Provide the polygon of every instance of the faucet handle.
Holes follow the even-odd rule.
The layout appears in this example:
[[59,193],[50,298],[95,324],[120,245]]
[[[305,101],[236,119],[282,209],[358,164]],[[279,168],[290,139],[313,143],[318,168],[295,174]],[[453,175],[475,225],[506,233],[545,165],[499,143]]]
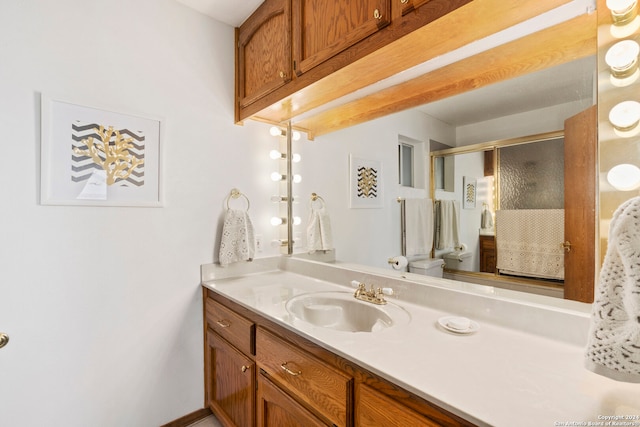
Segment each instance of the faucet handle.
[[393,289],[388,287],[386,287],[381,289],[382,293],[385,295],[391,296],[395,294]]
[[357,288],[358,288],[364,285],[362,282],[355,280],[353,280],[350,282],[352,287]]

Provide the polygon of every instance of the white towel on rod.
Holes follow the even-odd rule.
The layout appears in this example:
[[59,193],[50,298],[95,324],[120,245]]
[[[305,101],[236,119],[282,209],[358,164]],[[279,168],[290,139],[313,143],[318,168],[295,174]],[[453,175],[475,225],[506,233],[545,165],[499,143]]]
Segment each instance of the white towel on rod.
[[405,199],[405,221],[406,243],[406,256],[430,254],[433,244],[434,223],[433,212],[433,201],[430,199]]
[[484,229],[492,229],[494,226],[493,216],[491,212],[487,206],[485,205],[483,208],[481,216],[481,228]]
[[455,200],[441,200],[437,202],[438,206],[436,214],[436,249],[458,248],[460,246],[459,233],[459,202]]
[[320,207],[316,208],[312,207],[310,214],[309,223],[307,229],[307,247],[310,253],[319,250],[329,250],[333,249],[333,244],[330,218],[324,204]]
[[596,297],[592,307],[591,327],[588,337],[585,364],[586,368],[596,373],[620,381],[640,383],[640,268],[640,197],[636,197],[622,204],[614,214],[610,226],[608,247],[600,274]]
[[221,266],[226,266],[232,263],[243,261],[249,261],[253,259],[255,254],[255,241],[253,225],[247,212],[243,210],[231,209],[227,209],[225,215],[220,246],[219,259]]

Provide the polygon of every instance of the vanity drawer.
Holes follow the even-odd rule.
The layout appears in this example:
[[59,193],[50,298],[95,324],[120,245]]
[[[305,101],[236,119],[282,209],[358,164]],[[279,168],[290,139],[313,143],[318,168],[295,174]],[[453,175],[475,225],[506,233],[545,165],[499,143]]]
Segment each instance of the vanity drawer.
[[257,350],[256,359],[260,368],[267,373],[269,377],[289,392],[293,396],[337,426],[348,426],[347,415],[350,410],[350,396],[352,395],[353,379],[345,374],[293,345],[279,338],[265,329],[257,328],[256,337],[256,346]]
[[255,332],[255,324],[219,303],[211,298],[206,298],[206,319],[208,327],[232,344],[238,349],[246,354],[255,354],[254,338]]

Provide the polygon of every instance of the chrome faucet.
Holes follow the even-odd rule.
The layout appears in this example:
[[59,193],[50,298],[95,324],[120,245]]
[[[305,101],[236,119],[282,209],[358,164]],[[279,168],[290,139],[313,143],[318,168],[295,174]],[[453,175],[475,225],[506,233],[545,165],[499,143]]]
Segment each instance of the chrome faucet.
[[374,289],[373,284],[368,291],[365,284],[354,280],[350,283],[357,288],[354,294],[354,298],[363,301],[368,302],[379,305],[383,305],[387,303],[383,295],[393,295],[394,293],[392,288],[380,288]]

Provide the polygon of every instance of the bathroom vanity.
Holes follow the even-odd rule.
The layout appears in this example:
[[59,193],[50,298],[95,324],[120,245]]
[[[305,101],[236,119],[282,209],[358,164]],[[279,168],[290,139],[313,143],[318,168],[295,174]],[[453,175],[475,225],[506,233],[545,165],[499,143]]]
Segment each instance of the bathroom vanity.
[[[543,426],[566,421],[597,422],[600,416],[640,414],[640,386],[612,381],[583,369],[583,349],[589,323],[588,305],[430,277],[345,264],[329,264],[287,257],[274,257],[222,268],[211,265],[202,266],[204,306],[206,404],[225,425],[248,426],[411,426],[471,426]],[[352,281],[393,289],[394,295],[385,297],[388,304],[379,306],[353,299]],[[462,333],[448,331],[441,322],[447,316],[464,316],[472,320],[477,329]]]

